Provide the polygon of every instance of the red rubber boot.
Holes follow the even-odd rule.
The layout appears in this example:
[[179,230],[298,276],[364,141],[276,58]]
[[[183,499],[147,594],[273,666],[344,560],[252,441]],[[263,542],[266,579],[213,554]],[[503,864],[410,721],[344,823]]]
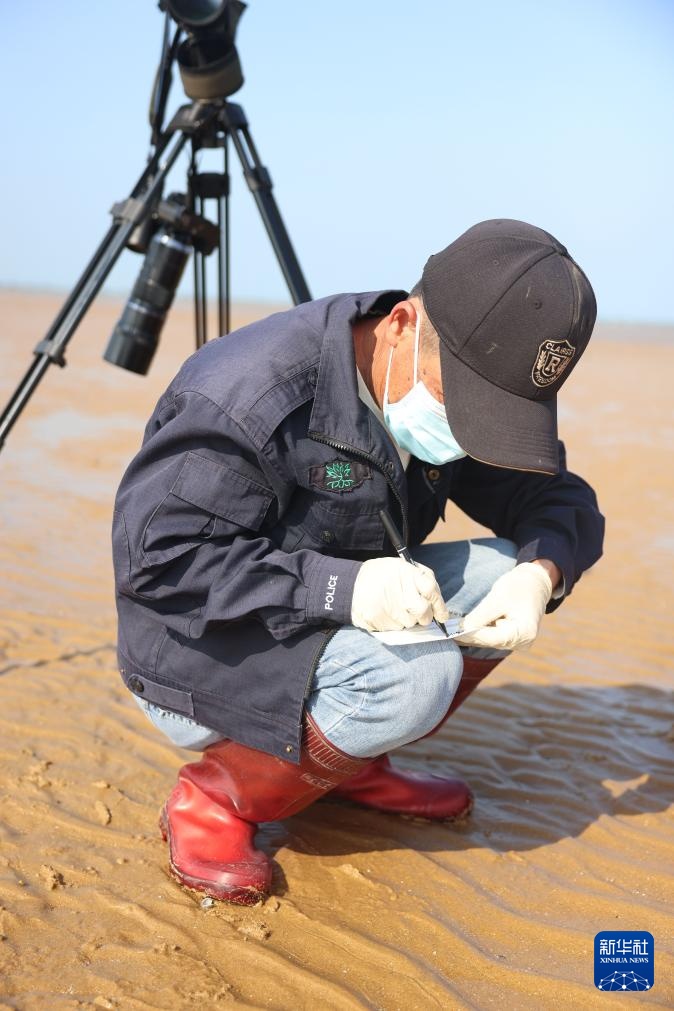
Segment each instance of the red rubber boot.
[[272,869],[271,860],[253,845],[258,823],[284,818],[298,812],[368,763],[370,759],[352,758],[333,746],[322,734],[308,713],[306,715],[300,764],[295,764],[229,740],[217,742],[206,749],[200,761],[183,766],[178,773],[178,781],[162,812],[160,823],[164,839],[169,841],[170,872],[182,884],[216,898],[246,905],[255,903],[270,892]]
[[[433,774],[405,771],[393,766],[385,754],[373,760],[363,769],[334,789],[331,795],[382,811],[437,820],[453,821],[466,817],[473,808],[474,798],[469,786],[461,780],[442,777]],[[462,677],[450,707],[440,722],[420,740],[435,733],[503,658],[485,660],[465,657]]]

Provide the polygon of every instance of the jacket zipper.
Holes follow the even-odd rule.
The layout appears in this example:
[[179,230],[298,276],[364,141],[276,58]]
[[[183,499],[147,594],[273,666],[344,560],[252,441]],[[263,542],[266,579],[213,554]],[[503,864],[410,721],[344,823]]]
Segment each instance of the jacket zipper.
[[348,452],[367,461],[382,473],[396,500],[399,506],[403,522],[403,542],[407,544],[409,529],[408,520],[402,499],[397,489],[383,467],[379,465],[375,459],[367,454],[347,444],[339,443],[328,439],[324,437],[309,433],[310,437],[315,441],[322,443],[340,451]]

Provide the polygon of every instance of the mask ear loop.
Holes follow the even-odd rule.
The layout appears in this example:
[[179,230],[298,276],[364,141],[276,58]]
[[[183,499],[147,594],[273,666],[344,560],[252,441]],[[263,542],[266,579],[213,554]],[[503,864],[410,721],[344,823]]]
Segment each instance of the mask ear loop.
[[[414,371],[413,374],[413,388],[417,385],[418,371],[419,340],[420,336],[420,313],[417,313],[415,336]],[[386,377],[384,395],[384,406],[388,406],[388,396],[390,373],[394,347],[391,347]]]
[[419,343],[420,341],[420,325],[421,319],[419,311],[417,311],[415,338],[414,368],[413,379],[413,388],[417,385],[418,369]]
[[395,348],[391,347],[388,364],[385,385],[383,404],[384,410],[388,405],[388,396],[389,384],[390,372],[391,368],[392,356],[394,349]]

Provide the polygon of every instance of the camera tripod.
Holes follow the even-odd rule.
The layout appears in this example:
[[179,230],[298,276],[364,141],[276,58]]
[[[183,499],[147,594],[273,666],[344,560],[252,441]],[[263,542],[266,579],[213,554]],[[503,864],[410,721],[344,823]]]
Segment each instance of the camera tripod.
[[[230,330],[229,141],[233,144],[280,266],[294,305],[312,299],[273,195],[270,174],[260,162],[243,109],[223,98],[196,99],[180,108],[164,131],[158,129],[170,84],[170,61],[174,58],[181,27],[169,48],[167,13],[163,53],[153,96],[155,107],[152,115],[154,152],[128,198],[112,207],[113,222],[43,339],[34,347],[35,358],[0,416],[0,448],[51,363],[65,367],[65,348],[125,246],[145,251],[149,239],[134,246],[132,236],[139,235],[149,222],[167,224],[172,233],[161,237],[166,249],[158,251],[176,257],[170,284],[163,289],[155,284],[152,290],[153,303],[148,305],[136,296],[150,289],[153,280],[141,275],[104,356],[108,361],[145,374],[159,339],[158,335],[175,292],[187,255],[194,249],[194,291],[196,347],[207,341],[206,256],[216,247],[218,252],[218,326],[221,334]],[[192,151],[185,206],[173,200],[161,201],[164,180],[189,141]],[[198,173],[195,156],[202,148],[223,148],[224,172]],[[226,94],[244,83],[233,44],[224,51],[230,77],[233,51],[238,75]],[[206,200],[217,200],[217,227],[201,216]],[[137,326],[131,344],[123,331],[127,314]],[[195,96],[200,90],[193,85],[187,96]],[[232,44],[234,28],[230,26],[227,42]],[[211,38],[197,42],[203,50]],[[230,17],[231,4],[221,8]],[[182,46],[194,46],[193,38]]]

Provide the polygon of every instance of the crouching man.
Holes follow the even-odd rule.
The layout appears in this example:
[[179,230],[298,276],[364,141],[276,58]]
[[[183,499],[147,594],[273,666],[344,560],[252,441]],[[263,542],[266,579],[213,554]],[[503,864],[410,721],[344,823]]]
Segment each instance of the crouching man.
[[[597,310],[588,279],[556,238],[536,227],[514,220],[490,220],[474,226],[429,261],[412,292],[395,290],[336,295],[298,306],[208,343],[189,358],[159,400],[117,493],[113,532],[121,675],[148,716],[175,744],[204,754],[182,768],[161,817],[172,873],[184,885],[237,903],[252,903],[271,889],[271,860],[254,845],[257,825],[296,813],[327,793],[385,811],[448,820],[466,817],[474,801],[469,787],[457,779],[408,773],[392,767],[386,754],[435,731],[508,652],[532,645],[544,613],[553,611],[602,552],[603,522],[591,487],[568,469],[557,435],[556,396],[588,345]],[[494,538],[423,545],[450,500],[496,534]],[[395,647],[369,634],[447,620],[449,612],[466,616],[464,637]],[[380,510],[388,509],[418,565],[397,558],[380,520]]]

